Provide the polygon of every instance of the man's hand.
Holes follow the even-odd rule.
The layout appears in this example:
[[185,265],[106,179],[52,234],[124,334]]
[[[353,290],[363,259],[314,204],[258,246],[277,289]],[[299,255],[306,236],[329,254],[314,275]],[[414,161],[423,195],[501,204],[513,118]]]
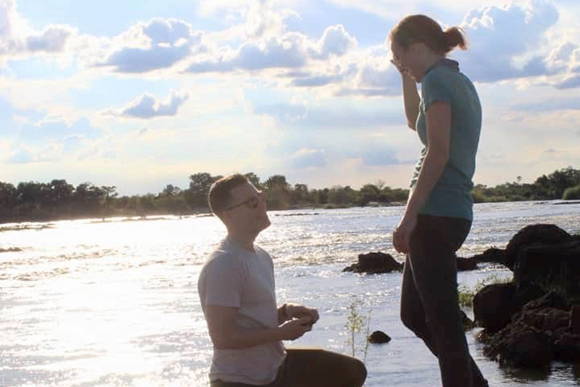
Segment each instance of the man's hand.
[[311,330],[312,325],[310,323],[310,319],[306,317],[294,319],[284,322],[279,328],[281,331],[281,340],[294,340],[302,336],[307,332]]
[[304,318],[307,319],[308,324],[312,325],[316,323],[319,318],[319,314],[317,310],[312,308],[308,308],[304,306],[295,304],[287,304],[286,309],[287,317],[291,319],[292,318],[296,318],[300,319]]

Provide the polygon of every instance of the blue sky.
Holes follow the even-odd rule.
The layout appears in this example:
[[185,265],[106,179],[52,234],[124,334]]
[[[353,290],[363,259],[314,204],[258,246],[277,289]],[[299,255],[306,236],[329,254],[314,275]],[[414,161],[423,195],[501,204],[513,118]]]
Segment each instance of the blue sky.
[[405,127],[399,76],[389,63],[390,55],[385,44],[388,31],[407,13],[426,13],[446,26],[459,25],[465,29],[471,49],[451,54],[476,84],[484,107],[484,121],[475,182],[493,185],[523,177],[524,182],[566,166],[580,167],[580,26],[574,16],[580,14],[580,2],[573,0],[488,1],[422,0],[334,0],[318,1],[180,0],[146,1],[0,0],[0,182],[45,181],[61,177],[75,184],[87,181],[100,185],[115,185],[121,194],[160,192],[168,183],[186,188],[189,174],[206,171],[215,175],[253,171],[264,179],[273,174],[284,174],[291,183],[305,183],[314,188],[338,185],[356,186],[381,181],[393,187],[406,187],[420,148],[416,134]]

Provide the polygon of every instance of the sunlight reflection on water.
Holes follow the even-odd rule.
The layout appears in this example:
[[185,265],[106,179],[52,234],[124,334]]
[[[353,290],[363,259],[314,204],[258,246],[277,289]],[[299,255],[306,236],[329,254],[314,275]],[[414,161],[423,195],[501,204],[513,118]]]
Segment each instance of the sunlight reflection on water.
[[[223,235],[224,228],[217,219],[210,217],[163,217],[149,220],[134,219],[88,220],[52,222],[50,228],[0,232],[0,250],[18,246],[22,251],[0,252],[0,386],[91,386],[95,385],[168,386],[204,386],[212,350],[197,295],[196,281],[201,265]],[[272,226],[260,236],[259,242],[275,259],[279,301],[297,301],[319,308],[323,317],[314,332],[291,344],[319,346],[346,353],[344,328],[348,305],[355,299],[372,311],[373,328],[386,330],[394,340],[386,346],[370,348],[367,363],[370,371],[367,386],[425,386],[439,379],[436,364],[420,343],[399,323],[398,312],[400,273],[377,276],[360,276],[340,271],[360,253],[381,250],[402,259],[391,247],[392,230],[398,221],[402,207],[276,212],[271,212]],[[550,222],[570,231],[576,231],[580,205],[560,206],[532,203],[478,204],[473,229],[459,255],[472,255],[492,246],[502,247],[519,228],[533,222]],[[522,384],[572,386],[575,372],[570,366],[556,365],[551,375],[540,380],[507,372],[483,357],[472,334],[468,334],[471,349],[494,385],[507,386]],[[506,270],[486,267],[476,272],[459,274],[460,282],[471,285],[493,273],[509,276]]]

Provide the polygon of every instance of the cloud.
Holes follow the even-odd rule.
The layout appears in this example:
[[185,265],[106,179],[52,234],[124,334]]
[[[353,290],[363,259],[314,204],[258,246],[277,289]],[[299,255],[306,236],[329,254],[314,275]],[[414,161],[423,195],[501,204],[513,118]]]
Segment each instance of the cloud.
[[371,166],[382,166],[397,165],[401,163],[394,154],[385,146],[384,148],[373,149],[362,152],[360,157],[364,165]]
[[299,168],[322,167],[327,164],[326,152],[322,149],[316,149],[302,148],[293,154],[290,159],[292,167]]
[[327,106],[307,106],[306,104],[294,103],[285,103],[267,104],[256,102],[254,106],[254,112],[257,114],[262,114],[270,116],[276,119],[280,124],[293,127],[306,128],[333,129],[344,129],[377,127],[401,123],[401,118],[399,112],[394,113],[382,107],[377,108],[374,106],[356,108],[345,104],[338,103]]
[[30,53],[58,53],[64,51],[67,41],[77,32],[73,28],[63,25],[50,25],[40,32],[31,30],[17,12],[16,5],[14,0],[0,0],[0,56],[12,56]]
[[192,64],[186,71],[195,73],[212,72],[227,72],[235,70],[244,70],[253,71],[271,68],[298,68],[304,66],[307,60],[306,39],[304,35],[296,33],[288,33],[280,37],[272,37],[265,40],[246,42],[236,51],[221,50],[226,52],[214,59],[203,60]]
[[68,38],[74,34],[74,30],[72,28],[65,26],[57,26],[53,25],[48,27],[41,33],[36,35],[32,35],[26,38],[26,46],[29,51],[34,52],[60,52],[64,50]]
[[509,108],[516,110],[528,112],[545,112],[550,111],[573,110],[580,110],[580,99],[576,98],[551,98],[538,103],[520,104],[513,105]]
[[563,80],[559,82],[554,83],[554,86],[559,89],[564,89],[575,88],[580,87],[580,74],[575,74],[577,75],[571,75],[567,77]]
[[47,144],[43,144],[35,147],[25,146],[20,146],[8,157],[4,161],[10,164],[28,164],[33,163],[54,162],[62,159],[65,153],[65,150],[62,144],[56,142],[52,142]]
[[83,118],[71,123],[59,117],[48,117],[34,124],[29,124],[25,125],[21,128],[19,138],[24,141],[30,144],[34,143],[41,144],[52,141],[64,141],[67,137],[76,136],[86,139],[93,139],[98,137],[103,133],[98,129],[93,127],[87,118]]
[[525,3],[511,3],[502,7],[494,6],[485,7],[469,12],[461,25],[467,33],[468,41],[472,43],[469,50],[466,54],[458,53],[454,54],[462,59],[462,65],[473,79],[482,82],[493,82],[508,79],[532,76],[543,75],[550,71],[546,68],[545,57],[538,53],[534,55],[535,51],[546,36],[545,32],[558,21],[559,16],[558,11],[552,2],[544,0],[532,0]]
[[24,149],[20,149],[15,151],[4,161],[10,164],[24,164],[29,163],[34,161],[34,157],[33,156],[28,150]]
[[163,116],[174,116],[177,114],[179,107],[190,97],[184,93],[173,92],[165,101],[158,100],[153,96],[146,94],[136,99],[127,106],[117,113],[118,115],[133,118],[148,119]]
[[110,66],[115,72],[128,73],[141,73],[170,67],[189,56],[194,52],[203,50],[202,43],[203,34],[199,32],[194,32],[188,23],[174,19],[154,19],[147,23],[140,23],[115,39],[114,46],[118,46],[109,53],[104,61],[96,64],[96,66]]
[[332,55],[341,56],[347,53],[351,49],[357,47],[357,40],[346,31],[343,25],[334,25],[326,28],[315,50],[311,55],[315,58],[320,59],[327,59]]
[[214,72],[228,72],[237,70],[256,71],[273,68],[292,69],[302,68],[308,65],[313,60],[326,60],[331,57],[341,57],[356,46],[356,39],[349,34],[342,25],[327,27],[319,41],[315,41],[298,32],[287,32],[283,34],[264,37],[260,39],[244,41],[238,49],[233,50],[226,47],[217,50],[213,57],[198,60],[191,64],[186,71],[195,73]]

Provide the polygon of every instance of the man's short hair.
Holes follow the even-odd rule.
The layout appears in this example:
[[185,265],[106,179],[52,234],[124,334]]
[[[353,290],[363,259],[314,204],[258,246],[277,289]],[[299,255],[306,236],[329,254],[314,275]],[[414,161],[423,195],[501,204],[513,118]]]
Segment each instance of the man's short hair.
[[209,190],[208,199],[209,209],[215,214],[221,213],[230,205],[231,195],[231,191],[236,187],[250,182],[248,180],[244,175],[238,174],[234,174],[219,179],[213,183]]

